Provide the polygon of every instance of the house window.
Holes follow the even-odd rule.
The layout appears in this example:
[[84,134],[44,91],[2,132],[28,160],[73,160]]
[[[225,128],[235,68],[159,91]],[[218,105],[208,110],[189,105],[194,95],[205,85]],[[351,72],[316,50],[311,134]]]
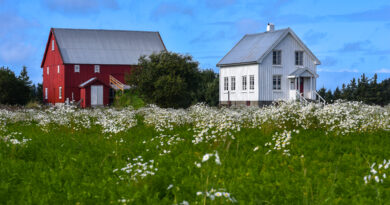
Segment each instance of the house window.
[[303,51],[295,51],[295,65],[303,65]]
[[47,75],[49,75],[49,67],[47,67]]
[[47,101],[48,97],[48,88],[45,88],[45,98]]
[[58,64],[57,68],[57,72],[59,75],[60,71],[60,66]]
[[100,73],[100,65],[95,65],[94,68],[94,72],[96,73]]
[[235,89],[235,85],[236,85],[235,81],[235,77],[233,75],[231,78],[231,90],[234,91]]
[[247,90],[247,76],[242,76],[242,90]]
[[250,90],[254,90],[254,75],[250,75]]
[[281,75],[274,75],[273,78],[273,90],[281,90]]
[[281,65],[281,50],[274,50],[273,53],[273,65]]
[[295,90],[295,79],[290,79],[290,90]]
[[74,65],[74,72],[80,72],[80,65]]
[[224,90],[228,90],[228,77],[224,77]]
[[62,87],[59,87],[59,99],[62,99]]
[[55,45],[54,44],[54,40],[52,40],[51,47],[52,51],[54,51]]

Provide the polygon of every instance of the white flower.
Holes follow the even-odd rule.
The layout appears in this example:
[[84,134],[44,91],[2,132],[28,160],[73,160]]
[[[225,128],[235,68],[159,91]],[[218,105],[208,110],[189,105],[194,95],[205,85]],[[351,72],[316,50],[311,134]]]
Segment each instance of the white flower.
[[254,152],[258,150],[259,148],[259,146],[256,146],[253,150]]
[[203,194],[204,193],[199,191],[195,194],[198,196]]
[[195,164],[199,169],[201,167],[201,163],[199,163],[195,162]]
[[167,189],[168,190],[172,188],[173,188],[173,184],[170,184]]
[[220,192],[216,192],[215,195],[217,197],[221,197],[222,195],[222,193]]
[[209,154],[205,154],[202,159],[202,162],[205,162],[209,160],[210,156],[213,156]]
[[215,156],[215,160],[216,164],[221,165],[221,162],[217,151],[214,156]]
[[375,181],[379,183],[379,177],[377,176],[375,176]]

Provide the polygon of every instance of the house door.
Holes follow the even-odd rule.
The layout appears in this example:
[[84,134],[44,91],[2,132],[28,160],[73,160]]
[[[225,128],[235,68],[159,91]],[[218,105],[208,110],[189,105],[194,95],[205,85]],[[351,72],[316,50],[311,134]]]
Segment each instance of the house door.
[[103,86],[101,85],[92,85],[91,88],[91,106],[96,106],[103,105]]
[[300,84],[299,89],[301,94],[303,94],[304,90],[304,78],[301,77],[300,80]]

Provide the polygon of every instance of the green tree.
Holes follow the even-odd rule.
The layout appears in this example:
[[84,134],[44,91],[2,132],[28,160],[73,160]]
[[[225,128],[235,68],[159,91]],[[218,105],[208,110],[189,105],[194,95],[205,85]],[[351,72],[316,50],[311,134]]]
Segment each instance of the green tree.
[[336,87],[335,91],[333,93],[333,99],[336,100],[342,99],[342,94],[339,88],[340,87]]
[[219,75],[214,72],[213,70],[209,69],[200,72],[200,83],[198,93],[198,97],[197,101],[200,102],[204,102],[210,106],[217,106],[219,102]]
[[30,99],[30,87],[26,86],[24,81],[19,78],[16,77],[13,71],[12,72],[9,68],[1,67],[0,70],[0,104],[6,104],[13,105],[17,104],[22,105],[26,104]]
[[192,57],[187,55],[186,56],[170,52],[162,52],[158,54],[153,54],[148,57],[141,57],[139,60],[139,66],[132,70],[131,74],[126,76],[127,83],[133,87],[141,96],[145,102],[157,104],[161,107],[185,108],[197,102],[200,77],[198,66],[198,62],[193,61]]

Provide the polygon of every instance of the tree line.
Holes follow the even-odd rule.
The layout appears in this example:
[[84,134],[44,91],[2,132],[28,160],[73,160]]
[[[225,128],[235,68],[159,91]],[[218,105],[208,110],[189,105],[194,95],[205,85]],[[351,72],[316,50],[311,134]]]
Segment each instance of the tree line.
[[360,101],[372,105],[380,105],[382,106],[390,104],[390,78],[386,79],[379,83],[377,81],[378,78],[376,73],[372,78],[368,78],[365,74],[362,74],[361,77],[356,79],[354,78],[347,84],[343,84],[341,88],[337,87],[333,92],[330,90],[326,90],[324,87],[318,90],[318,92],[328,103],[332,103],[337,100],[356,101]]
[[35,101],[42,102],[42,84],[36,84],[38,85],[33,84],[28,75],[26,66],[23,66],[22,70],[17,77],[14,72],[7,67],[0,67],[0,104],[7,105],[24,105],[31,101]]

